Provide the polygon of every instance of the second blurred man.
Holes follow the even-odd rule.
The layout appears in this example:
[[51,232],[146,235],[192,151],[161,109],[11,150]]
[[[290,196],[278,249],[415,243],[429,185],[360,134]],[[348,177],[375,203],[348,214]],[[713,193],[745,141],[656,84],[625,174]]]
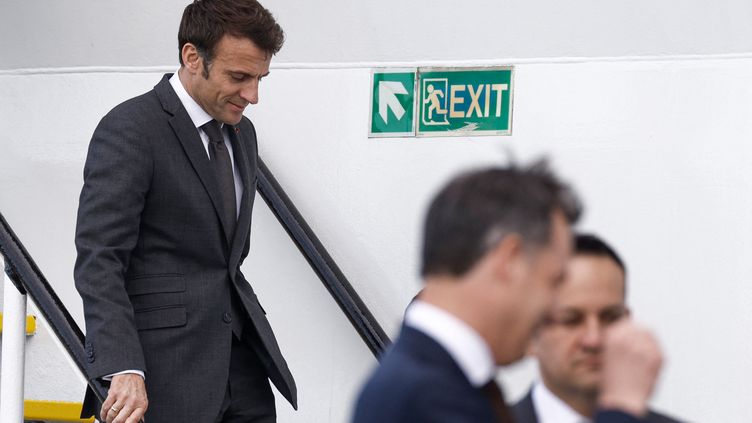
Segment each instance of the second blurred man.
[[[569,262],[566,276],[555,297],[554,305],[549,315],[531,343],[531,352],[538,359],[542,381],[535,384],[530,392],[513,407],[516,423],[577,423],[588,421],[597,413],[606,329],[630,315],[625,303],[626,279],[626,267],[616,252],[602,240],[592,235],[577,235],[575,239],[574,255]],[[649,411],[643,420],[650,423],[676,423],[673,419]]]

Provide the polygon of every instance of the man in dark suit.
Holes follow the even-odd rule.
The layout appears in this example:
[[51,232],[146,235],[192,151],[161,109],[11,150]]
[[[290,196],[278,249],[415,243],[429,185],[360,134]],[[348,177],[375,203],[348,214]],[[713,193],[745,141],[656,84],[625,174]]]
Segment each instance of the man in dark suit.
[[[175,75],[166,75],[152,91],[118,105],[102,119],[92,138],[86,162],[77,223],[75,281],[84,303],[89,377],[110,381],[109,393],[100,410],[100,419],[107,422],[138,422],[143,416],[148,423],[173,422],[275,422],[276,412],[269,379],[292,405],[297,408],[296,386],[259,301],[239,268],[249,251],[250,228],[257,173],[257,144],[254,126],[242,113],[247,105],[257,103],[259,81],[268,74],[271,58],[282,46],[284,34],[268,10],[253,0],[198,0],[185,8],[179,30],[180,68]],[[88,416],[96,410],[87,406]]]
[[[516,423],[577,423],[592,418],[598,408],[605,331],[611,325],[628,317],[629,311],[625,302],[626,278],[626,267],[616,251],[603,240],[594,235],[580,234],[575,237],[574,253],[568,264],[565,278],[556,295],[553,306],[544,323],[535,334],[531,343],[530,353],[538,359],[542,381],[535,384],[525,397],[513,406]],[[649,410],[644,420],[651,423],[675,423],[678,421]]]
[[[557,286],[561,282],[571,249],[570,225],[578,219],[580,208],[574,194],[551,174],[544,162],[528,167],[491,168],[466,173],[450,181],[432,201],[425,221],[421,272],[424,279],[424,289],[408,308],[401,333],[363,389],[356,404],[353,421],[357,423],[457,423],[512,422],[512,417],[494,380],[497,366],[513,363],[524,356],[530,338],[550,306]],[[605,376],[607,383],[601,403],[603,409],[596,418],[597,423],[635,422],[644,411],[644,402],[660,366],[660,353],[654,339],[643,329],[631,323],[611,329]]]

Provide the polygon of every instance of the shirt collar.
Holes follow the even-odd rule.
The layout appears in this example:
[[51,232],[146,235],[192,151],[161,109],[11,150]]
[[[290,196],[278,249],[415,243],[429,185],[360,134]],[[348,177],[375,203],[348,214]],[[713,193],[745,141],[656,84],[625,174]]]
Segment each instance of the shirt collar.
[[183,105],[196,128],[200,128],[200,127],[213,119],[213,117],[206,112],[188,93],[180,80],[177,70],[170,78],[169,81],[175,92]]
[[496,368],[490,349],[481,336],[471,327],[459,318],[440,308],[417,299],[407,309],[405,317],[405,324],[413,328],[420,330],[440,344],[450,355],[458,365],[473,386],[480,387],[495,377]]
[[549,390],[542,382],[537,382],[534,387],[532,395],[535,411],[539,419],[539,423],[589,423],[591,420],[581,415]]

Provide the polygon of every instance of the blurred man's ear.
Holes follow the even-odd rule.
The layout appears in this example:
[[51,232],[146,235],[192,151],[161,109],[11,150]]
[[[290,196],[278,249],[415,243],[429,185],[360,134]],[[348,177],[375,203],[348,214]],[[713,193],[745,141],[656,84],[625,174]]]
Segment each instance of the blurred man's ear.
[[521,237],[517,234],[509,234],[502,239],[494,248],[487,253],[488,259],[492,260],[493,264],[493,269],[497,280],[502,281],[507,281],[518,280],[522,278],[526,269],[527,264],[525,258],[525,252],[522,243]]

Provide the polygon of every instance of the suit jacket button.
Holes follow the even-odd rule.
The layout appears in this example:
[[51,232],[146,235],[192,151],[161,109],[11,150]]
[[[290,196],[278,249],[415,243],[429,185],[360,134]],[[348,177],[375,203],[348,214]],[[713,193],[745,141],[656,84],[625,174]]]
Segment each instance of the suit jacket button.
[[228,324],[232,322],[232,317],[230,313],[224,313],[223,317],[223,321]]

